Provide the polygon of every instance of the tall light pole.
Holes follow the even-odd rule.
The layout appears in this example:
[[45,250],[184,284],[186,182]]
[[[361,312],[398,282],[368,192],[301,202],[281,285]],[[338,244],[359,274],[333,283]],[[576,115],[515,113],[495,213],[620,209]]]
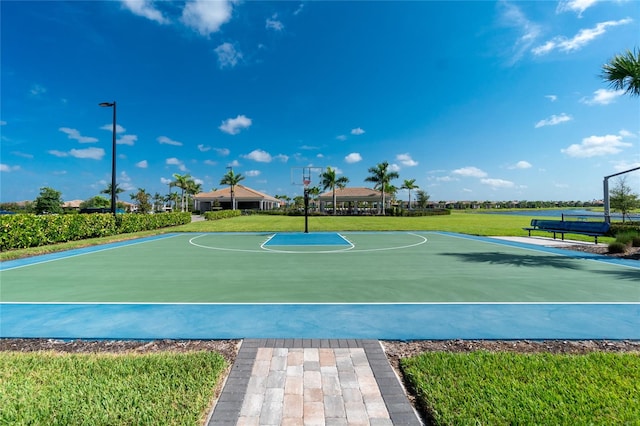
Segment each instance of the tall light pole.
[[105,102],[99,103],[99,107],[113,107],[112,135],[112,163],[111,196],[111,211],[115,219],[116,211],[116,101],[111,102]]

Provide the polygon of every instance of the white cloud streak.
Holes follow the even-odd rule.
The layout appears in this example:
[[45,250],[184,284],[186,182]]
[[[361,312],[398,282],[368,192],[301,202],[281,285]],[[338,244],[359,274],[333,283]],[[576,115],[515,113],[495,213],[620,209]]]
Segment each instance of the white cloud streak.
[[454,170],[451,172],[454,174],[466,177],[470,177],[483,178],[487,176],[487,173],[478,168],[471,166],[470,167],[466,167]]
[[157,142],[161,144],[163,144],[175,146],[182,146],[183,144],[182,142],[176,141],[173,140],[168,137],[164,136],[160,136],[157,138]]
[[413,167],[418,165],[419,164],[417,161],[413,160],[411,156],[407,153],[403,154],[399,154],[396,156],[396,160],[400,161],[402,165],[409,167]]
[[560,124],[564,122],[572,121],[572,117],[564,113],[559,114],[561,115],[553,115],[546,119],[541,120],[535,124],[535,128],[538,128],[546,126],[552,126]]
[[593,97],[589,98],[584,98],[580,101],[588,105],[607,105],[613,103],[618,97],[622,96],[625,92],[624,90],[615,90],[599,89],[594,92]]
[[78,130],[76,129],[69,128],[65,127],[62,127],[58,129],[60,131],[66,134],[67,134],[69,139],[77,140],[80,143],[93,143],[98,142],[98,138],[82,136]]
[[231,68],[235,67],[238,63],[243,57],[243,55],[232,43],[226,42],[213,49],[217,56],[220,69]]
[[609,21],[598,23],[594,28],[581,29],[576,35],[571,38],[567,38],[563,36],[557,36],[541,45],[532,49],[532,53],[537,56],[545,55],[555,50],[559,50],[563,52],[571,52],[580,49],[597,38],[605,34],[608,28],[628,24],[634,21],[630,17],[616,21]]
[[248,154],[241,156],[244,158],[258,162],[270,163],[273,159],[271,155],[267,152],[260,149],[256,149]]

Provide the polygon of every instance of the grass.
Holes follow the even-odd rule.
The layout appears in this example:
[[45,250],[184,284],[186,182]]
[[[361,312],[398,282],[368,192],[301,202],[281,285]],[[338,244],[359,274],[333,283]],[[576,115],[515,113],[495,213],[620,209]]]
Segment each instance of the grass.
[[136,354],[61,354],[53,352],[27,353],[0,352],[0,424],[7,425],[122,425],[203,425],[214,397],[214,391],[228,364],[220,354],[210,352]]
[[418,397],[419,404],[424,408],[436,425],[463,424],[524,424],[583,425],[640,424],[640,356],[636,354],[594,353],[586,355],[570,355],[493,353],[481,351],[466,354],[435,352],[422,354],[412,358],[404,359],[401,364],[406,377]]

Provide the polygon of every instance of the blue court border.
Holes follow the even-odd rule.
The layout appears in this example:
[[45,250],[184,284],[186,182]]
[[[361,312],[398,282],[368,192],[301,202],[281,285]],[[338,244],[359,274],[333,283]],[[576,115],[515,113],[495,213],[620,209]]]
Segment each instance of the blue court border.
[[[438,303],[318,304],[237,304],[69,303],[22,303],[0,302],[0,338],[113,339],[213,339],[246,338],[349,338],[403,340],[434,339],[613,339],[640,340],[640,302],[622,303]],[[638,262],[521,243],[445,232],[424,232],[433,233],[573,257],[605,262],[640,270]],[[28,265],[181,235],[174,233],[7,262],[0,263],[0,271]],[[252,235],[272,235],[261,232]]]

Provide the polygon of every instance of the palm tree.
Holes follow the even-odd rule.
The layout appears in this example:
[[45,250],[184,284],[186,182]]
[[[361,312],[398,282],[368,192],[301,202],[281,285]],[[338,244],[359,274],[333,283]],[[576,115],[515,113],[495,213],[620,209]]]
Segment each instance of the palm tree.
[[388,169],[389,165],[386,161],[378,164],[374,167],[369,168],[368,171],[371,175],[365,179],[366,182],[370,182],[374,183],[374,189],[380,190],[382,194],[381,196],[382,206],[382,214],[385,215],[385,189],[392,179],[399,178],[399,174],[395,171],[389,171]]
[[336,213],[336,187],[343,189],[349,181],[348,177],[343,176],[337,179],[335,168],[327,167],[326,171],[320,174],[321,183],[323,190],[331,189],[333,193],[332,195],[333,211],[333,215],[337,214]]
[[609,63],[603,65],[603,69],[602,78],[610,84],[610,86],[617,90],[623,90],[632,96],[640,96],[640,49],[637,48],[632,51],[627,49],[625,53],[614,56]]
[[173,176],[175,180],[171,182],[171,186],[179,187],[181,190],[180,202],[181,206],[181,211],[184,212],[186,204],[185,199],[185,190],[187,189],[189,180],[192,180],[190,174],[181,175],[176,173]]
[[200,183],[196,183],[195,180],[191,179],[187,182],[187,188],[186,186],[185,191],[187,194],[187,206],[191,204],[189,197],[190,196],[195,195],[201,192],[202,192],[202,184]]
[[415,180],[417,179],[405,179],[402,186],[401,185],[401,189],[407,189],[408,191],[408,205],[409,211],[411,208],[411,190],[415,189],[419,189],[419,185],[415,185]]
[[223,177],[220,182],[221,185],[229,185],[230,187],[231,200],[232,210],[235,210],[235,196],[234,189],[237,184],[246,178],[240,174],[234,174],[233,169],[230,169]]
[[315,201],[314,204],[317,210],[317,199],[320,194],[320,188],[317,186],[312,186],[314,187],[309,187],[307,190],[307,192],[311,198],[311,199]]
[[[119,199],[118,194],[125,192],[125,190],[120,187],[116,182],[115,191],[115,195],[116,203]],[[106,188],[99,192],[102,194],[106,194],[110,195],[111,193],[112,184],[108,183]]]
[[417,202],[419,207],[423,209],[427,207],[428,199],[429,201],[430,196],[426,191],[422,190],[418,190],[417,193]]

